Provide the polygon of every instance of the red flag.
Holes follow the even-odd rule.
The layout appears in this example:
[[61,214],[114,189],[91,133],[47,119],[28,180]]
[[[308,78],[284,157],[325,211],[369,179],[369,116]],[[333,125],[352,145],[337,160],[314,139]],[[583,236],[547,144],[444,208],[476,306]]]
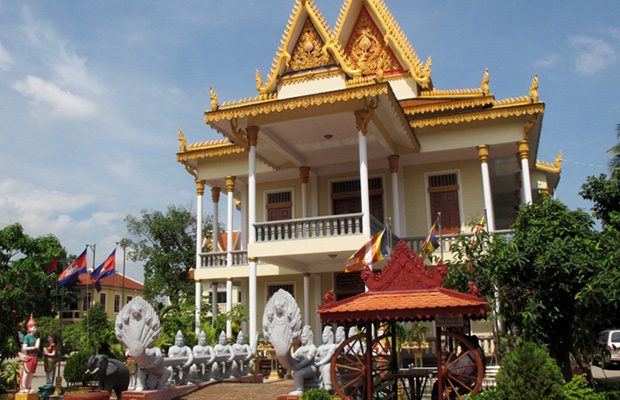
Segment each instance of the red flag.
[[46,274],[49,275],[53,273],[57,272],[57,261],[56,257],[54,257],[51,262],[47,270]]

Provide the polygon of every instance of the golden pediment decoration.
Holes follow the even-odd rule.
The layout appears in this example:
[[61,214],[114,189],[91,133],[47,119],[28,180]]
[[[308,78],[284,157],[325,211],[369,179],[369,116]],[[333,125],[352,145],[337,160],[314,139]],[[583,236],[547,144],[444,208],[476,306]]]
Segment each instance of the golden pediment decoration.
[[310,18],[306,18],[302,31],[296,43],[285,73],[296,72],[336,65],[336,62],[330,53],[325,48],[325,43],[321,38]]
[[345,53],[354,69],[360,70],[362,75],[376,75],[382,78],[385,73],[396,72],[406,72],[395,56],[391,49],[387,46],[385,38],[371,17],[367,9],[363,7],[360,13],[346,47],[345,48]]
[[538,80],[537,73],[536,73],[533,78],[529,92],[529,95],[532,101],[532,102],[537,103],[539,99],[538,90],[538,85],[539,87]]
[[551,163],[543,161],[537,160],[536,163],[536,168],[545,171],[560,174],[562,169],[562,165],[561,164],[563,160],[562,151],[560,150],[554,162],[555,163]]
[[454,124],[469,122],[495,119],[526,115],[532,115],[544,112],[544,104],[540,103],[534,104],[530,104],[526,105],[518,105],[510,108],[506,107],[495,109],[491,109],[477,112],[443,116],[411,120],[409,125],[413,128],[420,128],[430,126],[434,126]]
[[178,138],[180,143],[179,146],[180,151],[183,152],[187,150],[187,142],[181,129],[179,127],[178,132]]
[[363,7],[357,20],[345,49],[345,53],[350,61],[353,68],[361,71],[362,75],[376,75],[382,78],[385,73],[396,72],[405,72],[405,70],[400,64],[392,51],[387,45],[384,37],[365,7]]

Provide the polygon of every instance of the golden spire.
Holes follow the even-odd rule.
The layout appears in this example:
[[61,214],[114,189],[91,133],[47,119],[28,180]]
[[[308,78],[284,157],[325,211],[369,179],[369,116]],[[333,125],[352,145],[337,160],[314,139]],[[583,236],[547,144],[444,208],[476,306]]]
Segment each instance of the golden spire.
[[219,106],[219,102],[216,94],[212,86],[210,88],[211,107],[212,111],[214,111],[218,110]]
[[183,152],[187,151],[187,142],[183,134],[181,129],[179,127],[178,132],[178,138],[180,142],[180,143],[179,147],[181,152]]
[[538,80],[537,73],[535,73],[529,92],[530,98],[531,98],[533,103],[537,103],[539,99],[538,93],[537,88],[538,90]]
[[263,85],[263,80],[260,73],[258,69],[256,69],[256,86],[259,93]]
[[488,68],[486,68],[485,71],[481,85],[481,89],[484,95],[488,96],[490,92],[489,87],[489,77]]

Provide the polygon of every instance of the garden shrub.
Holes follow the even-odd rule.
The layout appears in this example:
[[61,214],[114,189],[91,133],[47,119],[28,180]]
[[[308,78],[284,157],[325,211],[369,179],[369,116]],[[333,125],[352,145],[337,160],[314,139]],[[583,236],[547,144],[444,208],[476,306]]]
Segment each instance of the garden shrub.
[[600,393],[596,393],[593,388],[589,386],[587,382],[584,382],[584,378],[585,374],[573,376],[572,380],[564,385],[564,390],[567,400],[605,400],[604,395]]
[[92,353],[87,350],[82,350],[70,356],[67,360],[64,369],[63,376],[66,382],[74,384],[78,383],[82,383],[85,387],[89,381],[93,380],[93,377],[84,373],[87,369],[87,363]]
[[331,400],[332,398],[327,391],[319,389],[310,389],[306,391],[301,395],[300,400]]
[[560,368],[544,349],[531,342],[526,342],[507,354],[502,360],[500,370],[496,377],[497,391],[506,398],[512,400],[549,400],[564,399],[563,380]]

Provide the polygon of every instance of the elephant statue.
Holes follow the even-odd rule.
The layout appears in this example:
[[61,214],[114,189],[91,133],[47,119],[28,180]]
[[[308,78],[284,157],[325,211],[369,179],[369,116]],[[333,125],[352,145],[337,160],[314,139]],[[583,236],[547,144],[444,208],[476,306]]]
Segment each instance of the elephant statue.
[[96,375],[98,379],[99,389],[111,393],[114,389],[117,399],[121,399],[122,392],[128,389],[130,378],[130,373],[128,367],[123,363],[115,359],[110,359],[104,355],[94,355],[89,358],[87,365],[88,369],[85,373],[89,374]]

